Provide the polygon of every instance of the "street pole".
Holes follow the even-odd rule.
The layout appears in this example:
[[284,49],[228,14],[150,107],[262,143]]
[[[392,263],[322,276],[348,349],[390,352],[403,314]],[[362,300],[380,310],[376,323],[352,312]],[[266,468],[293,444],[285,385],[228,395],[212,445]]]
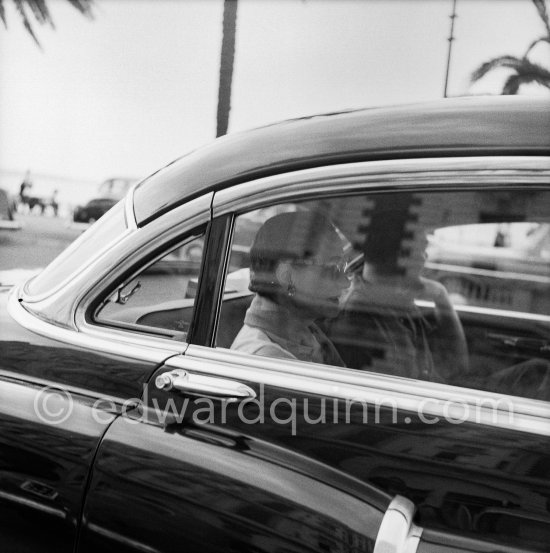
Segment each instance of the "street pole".
[[454,25],[456,17],[456,4],[457,0],[453,0],[453,4],[452,13],[450,17],[451,21],[450,35],[448,39],[449,44],[448,47],[448,51],[446,69],[444,88],[444,98],[447,98],[448,81],[449,77],[450,65],[451,60],[452,44],[455,39],[454,36]]

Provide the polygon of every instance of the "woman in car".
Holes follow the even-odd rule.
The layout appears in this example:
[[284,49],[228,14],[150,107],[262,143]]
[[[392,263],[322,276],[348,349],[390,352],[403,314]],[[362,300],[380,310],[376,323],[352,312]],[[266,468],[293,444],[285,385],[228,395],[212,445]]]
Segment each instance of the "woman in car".
[[345,273],[345,240],[332,223],[323,215],[317,212],[300,211],[280,214],[268,219],[258,231],[250,252],[250,289],[256,294],[246,314],[243,327],[233,342],[231,349],[268,357],[294,359],[344,367],[343,361],[334,346],[315,322],[321,319],[334,318],[339,312],[342,293],[350,286]]

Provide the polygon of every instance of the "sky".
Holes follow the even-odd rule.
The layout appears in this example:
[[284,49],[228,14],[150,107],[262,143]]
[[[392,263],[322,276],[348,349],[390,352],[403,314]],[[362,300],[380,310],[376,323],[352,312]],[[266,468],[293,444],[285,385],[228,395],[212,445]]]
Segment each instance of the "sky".
[[[0,27],[0,177],[12,187],[29,168],[35,176],[68,182],[98,182],[112,176],[143,177],[190,150],[215,139],[223,0],[94,0],[92,20],[83,17],[65,0],[48,0],[56,29],[34,25],[42,47],[38,48],[23,27],[10,0],[6,0],[8,28]],[[230,133],[288,118],[351,108],[414,102],[442,98],[453,0],[239,0]],[[502,54],[521,56],[533,39],[545,31],[531,0],[458,0],[448,90],[449,96],[477,93],[499,93],[505,74],[498,72],[472,87],[468,76],[482,62]],[[550,67],[550,51],[543,45],[533,53],[533,59]],[[527,93],[548,93],[535,88]]]

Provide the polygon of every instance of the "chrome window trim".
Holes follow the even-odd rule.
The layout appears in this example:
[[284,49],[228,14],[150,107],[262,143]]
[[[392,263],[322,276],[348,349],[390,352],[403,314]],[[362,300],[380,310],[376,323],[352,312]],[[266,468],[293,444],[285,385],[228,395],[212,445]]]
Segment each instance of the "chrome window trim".
[[542,284],[550,284],[550,276],[544,277],[543,275],[533,274],[532,275],[509,271],[482,269],[467,266],[453,265],[448,263],[430,262],[425,262],[425,268],[429,269],[447,271],[453,272],[457,274],[463,274],[471,276],[491,277],[495,279],[522,280]]
[[[153,347],[168,350],[174,353],[185,351],[186,342],[175,341],[170,338],[156,337],[145,332],[134,331],[109,327],[107,323],[99,325],[88,321],[86,315],[91,303],[113,285],[127,269],[131,265],[150,254],[165,243],[210,221],[211,205],[213,194],[212,192],[176,208],[137,231],[141,234],[139,243],[134,245],[123,257],[124,262],[113,265],[120,252],[113,252],[102,261],[107,269],[102,271],[102,277],[96,280],[95,284],[83,292],[74,302],[74,325],[81,332],[94,339],[112,340],[113,336],[120,342],[145,345],[149,344]],[[147,263],[152,263],[167,252],[163,251]],[[115,265],[116,271],[107,270]]]
[[419,413],[419,408],[423,414],[443,418],[450,417],[449,406],[455,403],[468,409],[466,421],[548,436],[550,435],[550,402],[500,394],[485,391],[364,371],[291,360],[284,360],[252,355],[226,349],[189,345],[184,355],[169,358],[165,364],[168,369],[175,368],[243,381],[285,388],[298,392],[318,394],[325,397],[363,401],[371,405],[395,406],[399,410]]
[[403,496],[397,495],[391,502],[386,511],[381,523],[374,547],[373,553],[416,553],[419,545],[423,529],[413,523],[413,519],[416,507],[413,502]]
[[138,227],[136,217],[135,215],[134,202],[135,191],[139,183],[140,182],[136,182],[129,190],[125,198],[125,210],[126,224],[129,230],[137,230]]
[[[488,315],[492,317],[496,317],[516,319],[533,322],[540,322],[550,324],[550,316],[533,313],[519,311],[505,310],[491,307],[455,304],[453,307],[457,313],[464,313],[484,315]],[[433,301],[415,300],[415,304],[420,307],[434,308],[435,305]]]
[[167,340],[160,340],[150,337],[133,336],[127,332],[122,332],[109,329],[108,332],[94,334],[81,332],[72,329],[59,327],[38,317],[26,310],[23,304],[19,301],[14,289],[10,294],[7,304],[8,313],[17,323],[34,333],[66,344],[94,351],[99,351],[103,354],[110,354],[157,364],[162,363],[167,357],[185,352],[186,344]]
[[[526,185],[548,187],[550,176],[550,156],[474,156],[473,157],[427,158],[407,160],[392,160],[360,162],[334,165],[290,172],[255,180],[216,192],[213,207],[213,217],[258,208],[267,203],[282,199],[294,200],[317,193],[336,192],[335,185],[339,187],[338,193],[351,193],[370,188],[382,187],[386,191],[405,188],[416,189],[454,189],[458,184],[475,189],[507,185],[513,186]],[[450,172],[457,173],[449,183]]]
[[[169,248],[160,252],[146,263],[142,265],[125,278],[121,285],[125,286],[133,280],[145,270],[149,268],[168,254],[189,243],[199,237],[192,237],[188,235],[184,240],[173,245]],[[126,328],[127,331],[133,331],[131,323],[126,323],[122,321],[104,319],[91,326],[95,328],[109,327],[109,329],[113,329],[122,328],[125,324],[129,325]],[[159,334],[170,331],[160,328]],[[148,325],[143,325],[143,332],[148,333],[145,329]],[[113,275],[109,273],[109,280],[112,280]],[[84,320],[83,325],[88,325],[87,321]],[[174,331],[175,333],[179,334],[183,333],[180,331]],[[136,327],[141,328],[137,323],[135,323]],[[140,254],[143,253],[140,249]],[[109,323],[115,323],[112,325]]]

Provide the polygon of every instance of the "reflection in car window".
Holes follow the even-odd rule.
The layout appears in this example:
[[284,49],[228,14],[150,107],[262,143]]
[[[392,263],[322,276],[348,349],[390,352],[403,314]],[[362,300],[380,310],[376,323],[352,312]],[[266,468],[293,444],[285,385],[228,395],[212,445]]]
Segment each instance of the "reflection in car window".
[[[410,192],[374,193],[288,204],[237,216],[216,346],[270,357],[289,358],[459,386],[546,400],[550,400],[550,259],[548,255],[550,220],[550,194],[540,190],[414,193]],[[314,222],[319,213],[340,239],[339,249],[321,246],[324,234]]]
[[202,235],[187,240],[181,245],[146,267],[135,276],[121,285],[105,299],[95,314],[95,320],[100,323],[174,337],[185,341],[191,320],[197,291],[199,274],[203,251],[204,239]]
[[80,236],[61,254],[55,259],[38,275],[27,284],[26,292],[32,295],[40,295],[52,290],[75,272],[90,263],[99,253],[97,245],[102,244],[109,245],[121,235],[126,229],[124,209],[124,204],[122,200],[101,217],[101,224],[94,225],[88,229]]
[[550,224],[537,222],[511,222],[507,223],[468,224],[434,229],[427,252],[427,266],[435,277],[445,284],[455,303],[499,308],[509,310],[536,313],[544,315],[550,314],[550,299],[547,292],[550,273],[550,257],[547,252],[550,241]]

